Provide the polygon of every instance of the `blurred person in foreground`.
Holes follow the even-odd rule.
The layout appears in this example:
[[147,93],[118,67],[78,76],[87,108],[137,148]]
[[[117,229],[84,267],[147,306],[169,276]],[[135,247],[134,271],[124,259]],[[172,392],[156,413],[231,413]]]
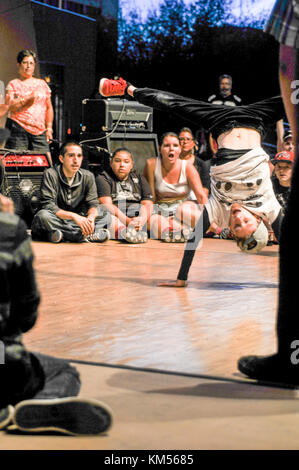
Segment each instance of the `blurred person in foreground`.
[[[22,339],[23,334],[32,329],[37,321],[40,298],[33,265],[34,258],[30,240],[23,220],[13,213],[13,205],[11,201],[0,194],[0,357],[0,376],[1,380],[0,403],[0,429],[15,430],[33,433],[53,431],[69,435],[92,435],[104,433],[112,426],[112,415],[109,407],[98,401],[78,398],[81,383],[78,371],[65,360],[38,353],[33,353],[27,350]],[[4,175],[4,169],[0,164],[0,186]],[[6,137],[5,131],[0,128],[0,140]]]

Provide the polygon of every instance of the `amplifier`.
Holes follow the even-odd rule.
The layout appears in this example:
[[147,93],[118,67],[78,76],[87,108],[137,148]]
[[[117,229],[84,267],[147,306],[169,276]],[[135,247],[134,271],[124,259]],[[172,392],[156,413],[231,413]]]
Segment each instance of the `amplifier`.
[[21,168],[25,171],[31,168],[38,169],[44,169],[50,166],[48,160],[47,155],[35,152],[29,152],[23,153],[21,152],[13,153],[10,151],[0,150],[0,159],[2,163],[6,169],[6,171],[10,171],[10,169]]
[[113,130],[117,132],[144,132],[148,133],[153,131],[153,109],[147,106],[141,104],[135,101],[112,99],[84,99],[82,102],[82,132],[90,133],[109,132]]
[[0,152],[0,159],[5,169],[5,174],[1,190],[2,193],[13,200],[15,208],[15,213],[24,219],[30,227],[34,215],[40,207],[40,188],[44,170],[50,167],[50,164],[47,155],[36,152],[13,152],[1,149]]
[[[142,174],[147,159],[159,156],[158,138],[156,134],[150,133],[117,133],[115,132],[111,133],[107,133],[98,138],[96,134],[80,134],[80,141],[82,137],[82,145],[87,148],[84,152],[85,167],[97,174],[105,170],[110,167],[110,157],[117,148],[126,147],[132,153],[134,160],[134,168],[136,172]],[[85,161],[86,152],[88,156]],[[92,150],[92,145],[95,148]]]

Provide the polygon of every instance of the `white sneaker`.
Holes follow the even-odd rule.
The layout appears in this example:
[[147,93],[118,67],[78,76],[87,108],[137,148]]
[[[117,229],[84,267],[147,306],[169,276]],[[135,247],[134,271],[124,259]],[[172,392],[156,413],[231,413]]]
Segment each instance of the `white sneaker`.
[[101,229],[88,236],[84,239],[84,241],[89,242],[96,242],[101,243],[105,242],[110,239],[110,235],[109,230],[105,229]]
[[58,230],[55,230],[51,233],[49,238],[52,243],[60,243],[62,241],[63,237],[63,235],[61,231],[57,229]]

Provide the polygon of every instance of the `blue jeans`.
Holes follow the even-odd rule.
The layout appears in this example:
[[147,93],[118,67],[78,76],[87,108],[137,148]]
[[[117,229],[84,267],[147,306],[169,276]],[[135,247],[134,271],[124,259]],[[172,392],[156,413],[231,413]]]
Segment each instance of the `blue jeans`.
[[39,151],[45,153],[50,151],[48,143],[46,138],[46,134],[44,133],[40,135],[34,135],[28,132],[16,122],[8,118],[7,120],[6,127],[10,130],[11,134],[5,145],[5,147],[9,149],[24,150],[28,150]]
[[71,396],[77,396],[80,390],[81,384],[79,374],[76,369],[64,360],[38,353],[34,353],[27,351],[22,342],[21,335],[16,337],[2,338],[5,345],[5,363],[0,366],[0,377],[1,381],[0,398],[0,408],[7,406],[9,404],[13,405],[23,400],[34,398],[43,399],[61,398]]
[[[51,212],[45,209],[41,209],[34,217],[31,228],[32,232],[32,239],[35,240],[48,241],[50,233],[56,230],[60,230],[63,235],[63,240],[73,242],[83,242],[84,237],[80,228],[76,223],[71,220],[65,220],[61,219]],[[99,215],[95,220],[95,232],[110,225],[111,220],[111,216],[109,212],[100,208]]]
[[81,383],[79,374],[76,368],[72,366],[66,361],[62,359],[38,353],[31,353],[39,362],[42,368],[44,375],[44,384],[42,389],[41,389],[35,394],[34,398],[43,399],[60,398],[78,395],[81,387]]

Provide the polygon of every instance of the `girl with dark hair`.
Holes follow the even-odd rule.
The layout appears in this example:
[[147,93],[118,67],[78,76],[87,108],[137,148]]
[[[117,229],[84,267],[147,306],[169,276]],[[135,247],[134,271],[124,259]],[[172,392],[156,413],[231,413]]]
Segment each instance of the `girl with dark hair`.
[[144,177],[137,174],[134,170],[134,159],[132,154],[128,148],[124,147],[120,147],[115,150],[112,156],[109,169],[100,174],[96,177],[96,181],[99,203],[103,205],[111,214],[111,223],[109,227],[110,234],[110,238],[131,243],[145,243],[148,238],[147,231],[153,207],[152,199],[153,198],[150,186]]

